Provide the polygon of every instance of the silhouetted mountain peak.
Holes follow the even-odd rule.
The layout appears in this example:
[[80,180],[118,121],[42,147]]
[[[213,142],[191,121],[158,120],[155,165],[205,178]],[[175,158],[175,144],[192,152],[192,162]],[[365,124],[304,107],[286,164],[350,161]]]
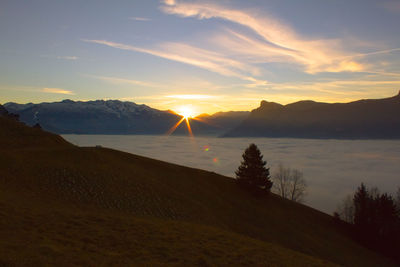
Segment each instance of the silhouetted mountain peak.
[[279,109],[283,107],[283,105],[273,102],[269,102],[264,100],[262,100],[260,104],[260,109],[266,110],[270,110]]
[[303,110],[305,110],[313,108],[320,106],[328,105],[330,104],[318,102],[310,100],[303,100],[293,103],[292,103],[285,105],[285,109],[290,110],[298,111]]
[[206,113],[202,113],[202,114],[197,115],[196,118],[206,118],[212,116]]
[[225,136],[249,136],[282,137],[323,138],[346,138],[353,139],[400,138],[400,118],[398,115],[400,112],[400,94],[389,98],[377,99],[367,99],[355,101],[347,103],[324,103],[307,100],[293,103],[283,106],[273,102],[262,101],[260,107],[252,111],[248,118],[243,121],[239,126],[226,134]]

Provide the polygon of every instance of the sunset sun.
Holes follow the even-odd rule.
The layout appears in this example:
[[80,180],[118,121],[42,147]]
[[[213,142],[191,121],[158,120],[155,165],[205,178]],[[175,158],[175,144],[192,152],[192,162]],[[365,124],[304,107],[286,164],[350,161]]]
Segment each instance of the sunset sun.
[[188,105],[184,105],[186,106],[181,106],[177,108],[176,109],[176,113],[182,117],[175,125],[171,127],[167,133],[167,135],[168,135],[172,134],[181,123],[184,122],[186,123],[187,129],[190,136],[193,137],[193,132],[192,132],[190,124],[189,119],[195,119],[196,114],[195,110],[192,106]]
[[195,110],[190,106],[182,106],[177,109],[177,113],[182,116],[183,116],[184,119],[194,118],[195,116]]

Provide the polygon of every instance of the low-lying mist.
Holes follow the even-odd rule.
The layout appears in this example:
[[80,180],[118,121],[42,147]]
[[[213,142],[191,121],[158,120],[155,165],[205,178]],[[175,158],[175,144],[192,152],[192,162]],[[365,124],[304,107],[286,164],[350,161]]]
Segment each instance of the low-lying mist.
[[400,140],[323,140],[301,139],[265,138],[220,138],[198,137],[193,138],[174,136],[101,135],[62,135],[65,139],[79,146],[93,146],[98,145],[132,153],[182,165],[216,172],[234,178],[234,173],[240,163],[242,153],[250,143],[255,143],[260,149],[266,161],[272,175],[279,162],[302,171],[308,184],[307,193],[305,204],[331,214],[345,196],[352,193],[363,182],[370,186],[376,186],[383,192],[393,193],[400,184]]

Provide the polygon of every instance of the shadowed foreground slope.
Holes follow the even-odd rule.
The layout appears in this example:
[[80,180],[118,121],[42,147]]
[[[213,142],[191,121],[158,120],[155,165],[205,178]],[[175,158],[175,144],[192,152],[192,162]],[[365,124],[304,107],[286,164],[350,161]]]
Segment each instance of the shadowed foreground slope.
[[268,197],[256,198],[239,189],[232,179],[205,171],[180,166],[104,148],[81,148],[73,146],[58,136],[46,133],[0,117],[0,263],[35,264],[88,265],[131,264],[200,264],[235,265],[242,264],[326,266],[332,263],[356,266],[390,265],[386,259],[358,245],[343,234],[343,230],[334,224],[331,217],[308,207],[283,200],[272,194]]

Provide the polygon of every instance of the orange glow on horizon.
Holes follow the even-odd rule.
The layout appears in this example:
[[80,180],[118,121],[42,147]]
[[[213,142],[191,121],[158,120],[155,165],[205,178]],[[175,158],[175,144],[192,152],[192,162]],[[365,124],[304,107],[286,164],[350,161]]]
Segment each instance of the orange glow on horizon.
[[177,108],[175,114],[182,116],[182,118],[172,127],[168,130],[167,135],[171,135],[183,121],[185,121],[188,131],[190,137],[194,137],[190,124],[189,120],[192,119],[194,119],[195,115],[195,111],[191,105],[184,105],[186,106],[181,106]]
[[191,105],[183,105],[185,106],[181,106],[176,109],[177,110],[177,114],[182,116],[186,119],[190,118],[194,118],[196,113],[194,109]]

